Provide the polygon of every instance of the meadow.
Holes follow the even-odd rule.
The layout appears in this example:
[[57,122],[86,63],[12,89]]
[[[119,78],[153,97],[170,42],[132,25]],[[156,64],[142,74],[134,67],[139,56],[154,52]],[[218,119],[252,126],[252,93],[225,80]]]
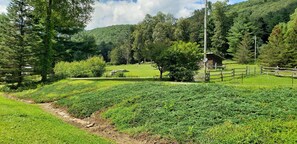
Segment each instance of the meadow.
[[102,76],[111,76],[110,73],[113,70],[126,70],[129,72],[125,72],[124,75],[127,77],[135,77],[158,78],[160,74],[159,73],[158,69],[154,67],[155,66],[151,63],[145,63],[141,64],[137,64],[119,65],[110,65],[106,67],[106,71],[104,75]]
[[45,112],[40,108],[37,105],[27,104],[13,100],[8,99],[3,97],[3,94],[0,93],[0,143],[13,143],[17,144],[28,143],[50,143],[54,144],[63,143],[74,143],[72,144],[90,143],[111,144],[112,142],[81,130],[71,125],[66,123],[59,119]]

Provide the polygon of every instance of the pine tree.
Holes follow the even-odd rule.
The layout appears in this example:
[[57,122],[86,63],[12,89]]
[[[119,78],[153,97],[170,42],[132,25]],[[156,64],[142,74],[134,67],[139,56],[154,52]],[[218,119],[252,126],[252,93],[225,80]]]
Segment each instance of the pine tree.
[[285,36],[286,36],[285,42],[286,46],[286,50],[285,48],[283,56],[285,58],[286,66],[289,67],[296,67],[297,65],[297,8],[295,12],[292,16],[291,14],[291,19],[288,23],[288,28],[287,32]]
[[287,30],[286,30],[287,25],[284,23],[278,24],[280,25],[275,26],[271,34],[270,33],[269,41],[267,45],[262,46],[260,53],[260,57],[259,58],[262,65],[274,67],[279,66],[283,66],[286,62],[284,61],[286,56],[283,55],[284,50],[286,49],[285,42],[285,34]]
[[3,44],[5,48],[6,55],[9,59],[9,61],[2,65],[7,69],[9,69],[5,71],[13,76],[11,80],[17,82],[19,87],[21,85],[24,79],[24,74],[27,72],[26,67],[32,67],[34,63],[35,58],[34,49],[36,46],[36,41],[38,41],[38,37],[34,31],[34,21],[32,13],[33,8],[29,5],[28,0],[12,0],[8,8],[8,12],[6,20],[1,24],[1,30],[3,34]]
[[245,34],[245,33],[254,34],[255,34],[256,28],[249,20],[247,14],[242,14],[236,18],[234,23],[230,30],[229,30],[227,39],[228,39],[229,48],[228,51],[231,55],[234,55],[237,51],[238,46],[242,40]]
[[246,64],[252,61],[252,58],[253,54],[251,50],[252,41],[250,40],[252,39],[250,35],[251,34],[246,33],[245,34],[241,42],[238,47],[238,49],[235,54],[234,57],[234,58],[238,63],[242,64]]

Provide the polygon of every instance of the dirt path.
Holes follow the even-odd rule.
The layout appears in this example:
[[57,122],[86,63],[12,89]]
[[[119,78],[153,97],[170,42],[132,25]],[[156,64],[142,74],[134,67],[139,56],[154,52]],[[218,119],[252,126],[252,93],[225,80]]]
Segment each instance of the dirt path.
[[[164,139],[160,138],[152,137],[148,135],[143,135],[139,136],[136,138],[130,136],[130,135],[117,131],[115,127],[107,120],[100,117],[100,112],[98,112],[94,113],[91,117],[84,119],[75,118],[68,113],[67,110],[55,107],[53,103],[43,103],[41,104],[36,104],[40,106],[43,110],[50,113],[55,116],[56,116],[64,121],[84,130],[96,135],[109,139],[117,143],[118,144],[166,144],[170,143],[174,144],[176,142],[170,142]],[[31,104],[35,104],[34,102],[30,100],[26,100],[20,99],[7,94],[3,95],[8,98],[20,101]]]
[[151,143],[151,142],[144,140],[140,140],[133,138],[130,136],[126,134],[118,132],[108,121],[101,118],[100,119],[99,113],[94,113],[91,117],[84,119],[80,119],[73,117],[67,113],[67,111],[62,109],[56,108],[50,103],[47,103],[43,104],[37,104],[41,106],[41,108],[48,112],[49,112],[54,115],[57,116],[65,121],[74,125],[80,128],[88,131],[92,133],[112,140],[119,144],[144,144]]

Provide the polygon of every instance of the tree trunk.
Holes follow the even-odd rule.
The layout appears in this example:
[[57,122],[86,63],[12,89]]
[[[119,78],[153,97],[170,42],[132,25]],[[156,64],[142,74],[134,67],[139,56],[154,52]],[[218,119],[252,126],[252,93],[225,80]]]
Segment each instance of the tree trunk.
[[161,68],[159,68],[160,74],[160,80],[162,80],[163,76],[163,69]]
[[52,15],[52,0],[48,0],[47,12],[46,17],[46,21],[45,28],[46,34],[44,40],[45,47],[44,48],[43,55],[41,63],[42,67],[41,72],[42,82],[46,82],[47,80],[47,76],[49,69],[51,66],[51,51],[52,47],[51,43],[52,35],[51,33],[52,29],[52,23],[51,19]]

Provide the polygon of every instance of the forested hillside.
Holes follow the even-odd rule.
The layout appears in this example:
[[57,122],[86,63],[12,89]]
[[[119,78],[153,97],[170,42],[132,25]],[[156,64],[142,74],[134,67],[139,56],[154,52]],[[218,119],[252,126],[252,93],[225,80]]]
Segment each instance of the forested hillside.
[[[96,41],[96,44],[101,44],[102,42],[109,43],[109,42],[113,43],[117,43],[117,42],[122,40],[126,38],[131,33],[133,26],[131,25],[116,25],[112,26],[100,28],[97,28],[90,30],[82,32],[83,33],[91,36],[95,36],[94,37]],[[74,37],[76,37],[75,35]]]
[[243,13],[248,13],[249,15],[249,19],[257,23],[259,30],[260,28],[259,33],[262,34],[262,41],[263,39],[265,43],[266,42],[268,37],[275,25],[276,25],[282,22],[288,22],[290,19],[290,15],[294,12],[297,7],[297,1],[295,0],[250,0],[248,1],[239,3],[234,5],[230,5],[228,8],[227,14],[232,17],[239,15]]
[[[293,0],[250,0],[248,1],[232,5],[228,5],[224,2],[209,3],[208,34],[208,50],[221,56],[227,58],[232,58],[241,63],[249,63],[253,61],[254,45],[255,45],[254,38],[257,35],[257,45],[259,49],[263,44],[267,43],[270,34],[275,26],[280,23],[289,21],[291,15],[297,7],[297,1]],[[94,38],[102,54],[105,58],[105,60],[110,61],[115,64],[120,64],[148,60],[152,60],[151,55],[154,53],[152,47],[159,47],[155,45],[170,46],[174,41],[195,42],[202,48],[204,44],[203,41],[204,37],[203,33],[204,17],[204,8],[193,12],[192,17],[177,19],[169,14],[158,13],[156,16],[146,15],[143,21],[135,26],[127,25],[119,25],[85,31],[74,37],[75,38],[82,34],[85,34]],[[247,52],[247,57],[245,57]]]

